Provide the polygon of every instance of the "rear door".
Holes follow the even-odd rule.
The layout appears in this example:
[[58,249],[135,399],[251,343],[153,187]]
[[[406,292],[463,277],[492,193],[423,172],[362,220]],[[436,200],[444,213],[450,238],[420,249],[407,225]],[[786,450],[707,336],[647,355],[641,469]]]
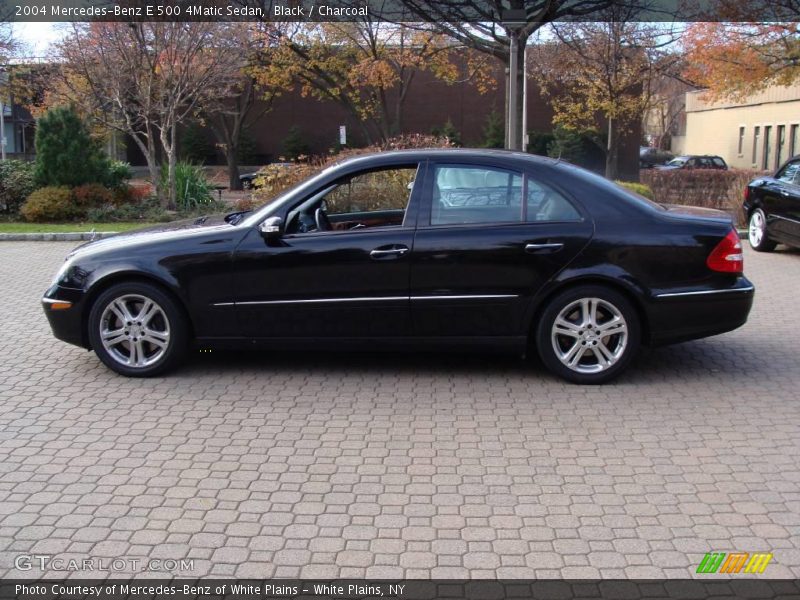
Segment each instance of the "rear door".
[[579,253],[592,236],[593,223],[575,202],[553,185],[520,170],[496,168],[489,163],[430,163],[426,174],[423,198],[412,254],[410,294],[413,329],[416,336],[456,336],[473,337],[525,335],[524,318],[532,298],[545,283]]

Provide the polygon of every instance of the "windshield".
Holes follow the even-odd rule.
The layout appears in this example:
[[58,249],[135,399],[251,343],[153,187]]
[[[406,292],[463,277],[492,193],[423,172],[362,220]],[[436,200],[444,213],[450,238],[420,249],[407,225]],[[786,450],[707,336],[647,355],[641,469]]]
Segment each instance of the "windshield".
[[687,158],[674,158],[667,163],[668,166],[678,166],[678,167],[682,166],[687,162]]

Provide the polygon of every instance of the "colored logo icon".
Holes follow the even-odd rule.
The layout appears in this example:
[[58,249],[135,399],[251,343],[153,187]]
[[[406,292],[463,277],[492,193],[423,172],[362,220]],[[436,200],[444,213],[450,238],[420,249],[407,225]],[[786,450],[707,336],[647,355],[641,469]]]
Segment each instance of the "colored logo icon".
[[763,573],[769,563],[773,557],[773,553],[753,553],[739,552],[737,553],[707,553],[697,568],[696,573],[708,574],[717,573],[731,574],[742,573]]

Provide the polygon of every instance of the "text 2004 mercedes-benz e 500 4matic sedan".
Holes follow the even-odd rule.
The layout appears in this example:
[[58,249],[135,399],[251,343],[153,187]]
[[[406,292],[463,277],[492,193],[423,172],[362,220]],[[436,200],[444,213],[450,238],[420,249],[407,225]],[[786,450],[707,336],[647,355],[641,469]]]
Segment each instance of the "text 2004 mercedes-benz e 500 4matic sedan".
[[742,248],[729,216],[717,211],[655,204],[575,166],[526,154],[483,150],[423,150],[380,153],[351,159],[327,169],[256,211],[175,223],[98,240],[79,247],[68,256],[42,301],[56,338],[93,350],[108,367],[125,376],[153,376],[177,365],[193,344],[204,348],[224,346],[396,349],[411,347],[452,351],[469,347],[522,353],[534,347],[548,369],[565,379],[580,383],[604,383],[624,370],[642,344],[664,344],[723,333],[746,323],[755,288],[743,275]]

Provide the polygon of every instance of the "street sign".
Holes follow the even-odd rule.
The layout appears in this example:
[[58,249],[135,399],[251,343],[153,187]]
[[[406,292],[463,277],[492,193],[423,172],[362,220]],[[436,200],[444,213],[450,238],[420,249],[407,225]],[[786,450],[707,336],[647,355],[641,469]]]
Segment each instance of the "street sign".
[[346,126],[343,125],[339,127],[339,141],[341,145],[346,145],[347,141],[346,140]]

